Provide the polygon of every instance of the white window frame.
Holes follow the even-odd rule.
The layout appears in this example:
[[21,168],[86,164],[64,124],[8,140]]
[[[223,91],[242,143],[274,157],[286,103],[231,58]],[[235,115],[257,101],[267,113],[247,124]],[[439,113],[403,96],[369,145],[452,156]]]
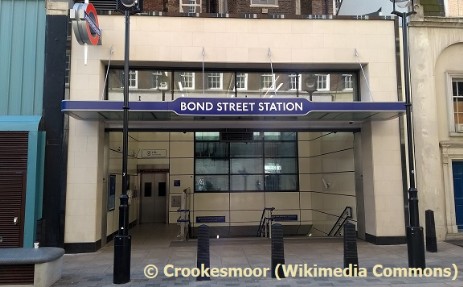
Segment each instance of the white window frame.
[[[222,90],[223,88],[223,73],[215,72],[211,72],[213,73],[207,73],[207,86],[209,90]],[[216,82],[215,82],[218,78],[218,86],[215,86]],[[210,85],[213,84],[215,85]]]
[[[330,87],[330,75],[328,74],[316,74],[317,80],[316,84],[317,90],[318,91],[329,91]],[[324,78],[325,78],[325,80],[321,80]],[[323,84],[324,82],[324,86]]]
[[[134,70],[129,70],[128,85],[130,90],[131,89],[138,89],[138,71]],[[121,81],[121,88],[124,88],[124,84],[125,80],[124,70],[122,70],[121,75],[122,76]]]
[[[298,90],[301,91],[301,74],[300,74],[293,73],[288,75],[289,79],[289,89],[290,91],[294,91]],[[293,87],[297,84],[297,89]],[[296,79],[297,76],[297,81]]]
[[[253,7],[278,7],[278,0],[250,0],[250,6]],[[267,3],[261,3],[265,1]]]
[[138,71],[134,70],[129,70],[129,88],[134,89],[138,89]]
[[[454,80],[458,80],[459,82],[463,82],[463,72],[455,73],[447,73],[447,91],[448,97],[447,95],[448,105],[448,120],[449,124],[450,134],[453,135],[463,136],[463,123],[455,123],[455,115],[453,89],[453,84]],[[463,90],[457,97],[463,101]]]
[[201,13],[202,11],[202,0],[180,0],[180,13]]
[[[181,78],[182,88],[185,90],[194,90],[195,88],[195,73],[193,72],[183,72],[185,73],[180,74]],[[185,85],[186,81],[185,80],[186,78],[190,78],[191,80],[191,85],[187,86]]]
[[[276,81],[275,78],[275,74],[262,74],[261,77],[261,90],[264,91],[273,91],[275,89],[274,85]],[[265,87],[264,84],[264,82],[267,82],[266,78],[270,78],[271,80],[270,85],[269,87]]]
[[343,89],[346,90],[353,90],[353,83],[352,78],[353,78],[352,74],[342,74],[343,82],[344,84]]
[[235,80],[238,84],[238,78],[242,78],[244,82],[244,87],[238,87],[238,85],[236,84],[236,87],[238,91],[248,90],[248,73],[236,73],[236,78]]

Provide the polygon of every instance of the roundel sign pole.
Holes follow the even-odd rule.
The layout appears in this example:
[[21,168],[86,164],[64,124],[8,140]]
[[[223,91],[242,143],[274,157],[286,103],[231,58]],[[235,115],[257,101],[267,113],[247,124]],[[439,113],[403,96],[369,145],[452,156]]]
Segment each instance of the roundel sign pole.
[[124,284],[130,282],[131,243],[131,237],[128,232],[129,226],[129,209],[127,189],[128,189],[128,132],[129,110],[129,69],[130,15],[130,9],[135,6],[138,2],[137,0],[120,0],[121,5],[117,4],[118,9],[125,14],[125,34],[124,69],[124,89],[123,96],[124,100],[123,111],[123,131],[122,154],[122,190],[120,198],[119,215],[119,225],[117,233],[114,239],[114,255],[113,278],[113,284]]

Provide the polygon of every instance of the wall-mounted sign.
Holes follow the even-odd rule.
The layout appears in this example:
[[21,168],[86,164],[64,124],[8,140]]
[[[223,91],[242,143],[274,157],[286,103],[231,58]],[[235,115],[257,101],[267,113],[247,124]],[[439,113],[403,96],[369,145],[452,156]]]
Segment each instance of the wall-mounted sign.
[[70,11],[70,16],[72,23],[75,36],[79,44],[101,45],[101,38],[102,32],[99,26],[98,19],[95,7],[90,3],[76,3]]
[[196,219],[196,223],[224,223],[225,221],[225,216],[197,216]]
[[167,150],[163,149],[142,149],[141,152],[141,157],[144,158],[162,158],[167,156]]
[[296,214],[281,214],[279,215],[272,215],[273,221],[279,222],[292,221],[297,221],[298,219],[298,215]]

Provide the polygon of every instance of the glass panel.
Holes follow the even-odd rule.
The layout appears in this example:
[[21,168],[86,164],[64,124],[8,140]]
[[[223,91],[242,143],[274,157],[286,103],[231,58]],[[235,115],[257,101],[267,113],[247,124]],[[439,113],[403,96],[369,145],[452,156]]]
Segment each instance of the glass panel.
[[230,190],[233,191],[258,191],[263,190],[264,186],[263,185],[263,176],[261,175],[232,175],[231,178],[231,185]]
[[220,73],[208,73],[207,77],[207,81],[208,89],[222,89],[223,85],[223,81],[222,74]]
[[228,185],[229,187],[228,180],[228,175],[206,175],[204,176],[195,176],[195,191],[227,191],[229,190]]
[[297,175],[283,175],[274,174],[270,175],[265,175],[265,190],[270,191],[295,191],[297,188]]
[[239,88],[237,91],[237,97],[247,97],[256,98],[281,96],[296,97],[298,92],[295,88],[296,86],[300,86],[299,79],[294,73],[276,73],[272,74],[271,72],[263,73],[247,73],[237,72],[237,77],[237,81],[241,81],[238,77],[245,77],[242,75],[246,75],[246,84],[245,88]]
[[[172,99],[170,90],[171,72],[160,70],[131,70],[129,76],[129,87],[136,90],[131,90],[129,94],[129,101],[171,101]],[[107,99],[112,100],[123,101],[124,74],[122,69],[110,69],[108,76],[108,90]]]
[[282,173],[286,174],[297,173],[296,162],[296,158],[266,158],[265,161],[265,165],[264,169],[266,174],[271,174],[269,173],[275,174]]
[[218,132],[196,132],[195,134],[195,138],[196,140],[209,141],[218,141],[220,138],[220,133]]
[[230,157],[261,157],[262,155],[262,142],[254,142],[250,143],[230,143]]
[[195,173],[198,174],[228,174],[229,172],[229,164],[228,160],[213,159],[209,159],[205,158],[207,159],[196,159],[195,164]]
[[267,141],[275,141],[286,140],[295,141],[296,139],[296,133],[294,132],[265,132],[264,135],[264,139]]
[[341,73],[301,73],[301,92],[299,93],[299,97],[305,97],[312,101],[325,102],[331,102],[335,101],[340,102],[349,102],[358,100],[357,74],[353,73],[351,74]]
[[228,145],[227,143],[217,142],[197,142],[195,148],[195,156],[205,158],[203,157],[214,158],[222,158],[227,157],[227,159],[229,154],[228,151]]
[[297,146],[296,142],[266,142],[265,145],[265,157],[294,157],[296,153],[297,147]]
[[258,158],[254,159],[232,159],[231,162],[231,173],[234,174],[253,174],[258,173],[262,174],[263,173],[262,166],[263,161],[262,158]]
[[454,80],[452,83],[453,96],[456,97],[458,95],[457,92],[457,82]]

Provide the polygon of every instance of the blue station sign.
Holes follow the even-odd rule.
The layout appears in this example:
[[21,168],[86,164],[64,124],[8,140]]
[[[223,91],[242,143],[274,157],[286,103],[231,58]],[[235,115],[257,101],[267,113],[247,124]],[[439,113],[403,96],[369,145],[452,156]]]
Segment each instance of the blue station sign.
[[285,99],[281,98],[270,98],[266,99],[254,98],[236,98],[214,99],[192,98],[188,99],[184,98],[180,98],[171,103],[171,109],[176,113],[180,115],[255,115],[302,115],[307,114],[310,110],[309,101],[302,98],[289,98]]
[[[179,98],[170,102],[149,102],[135,101],[129,102],[129,107],[130,113],[140,113],[167,112],[174,113],[180,116],[201,116],[206,117],[211,116],[241,116],[245,117],[250,116],[254,117],[279,116],[302,116],[311,115],[312,113],[321,115],[325,121],[334,117],[324,116],[335,112],[337,116],[341,114],[359,115],[351,117],[360,118],[385,119],[392,118],[405,111],[405,102],[312,102],[305,98]],[[123,111],[123,101],[78,101],[64,100],[62,103],[62,111],[83,119],[88,118],[90,120],[92,112],[99,113],[104,113],[107,117],[109,112],[113,112],[118,113]]]

